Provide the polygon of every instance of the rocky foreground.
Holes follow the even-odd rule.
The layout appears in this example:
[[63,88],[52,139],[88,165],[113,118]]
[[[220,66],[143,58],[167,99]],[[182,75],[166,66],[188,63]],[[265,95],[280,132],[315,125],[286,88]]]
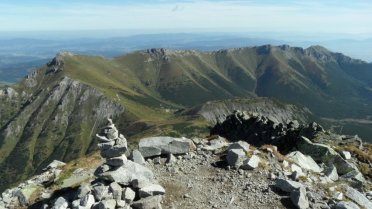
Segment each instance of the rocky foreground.
[[371,154],[371,145],[363,143],[358,137],[341,136],[326,132],[318,124],[302,125],[293,120],[284,125],[268,118],[241,112],[237,112],[211,130],[214,135],[203,139],[197,138],[191,139],[167,137],[153,137],[141,139],[137,147],[129,152],[126,140],[118,131],[111,120],[98,136],[100,140],[99,148],[101,160],[96,156],[66,164],[55,161],[46,168],[44,173],[4,192],[0,201],[0,208],[22,208],[83,209],[87,208],[108,209],[136,208],[140,209],[167,208],[266,208],[363,209],[372,209]]

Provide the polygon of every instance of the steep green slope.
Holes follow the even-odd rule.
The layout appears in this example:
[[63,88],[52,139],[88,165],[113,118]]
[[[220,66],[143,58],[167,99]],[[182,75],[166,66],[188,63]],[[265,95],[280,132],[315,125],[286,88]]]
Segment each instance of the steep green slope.
[[[372,69],[372,65],[346,57],[317,46],[306,49],[283,46],[276,47],[267,45],[259,47],[225,50],[209,53],[204,53],[192,51],[178,51],[159,49],[137,52],[112,60],[132,72],[141,86],[146,86],[153,94],[161,97],[171,102],[186,106],[195,105],[211,100],[250,96],[254,95],[278,98],[283,101],[308,107],[311,111],[324,117],[339,118],[353,117],[360,118],[370,114],[372,109],[371,102],[371,91],[366,78],[359,76],[349,76],[358,62],[365,72],[370,72],[366,69]],[[349,67],[345,62],[352,63]],[[359,74],[357,69],[354,74]]]
[[[135,52],[113,59],[75,55],[63,52],[47,65],[36,71],[14,86],[9,87],[3,86],[0,91],[0,167],[0,190],[5,186],[22,179],[36,172],[53,159],[68,161],[95,150],[94,133],[101,125],[106,117],[113,117],[131,142],[146,135],[202,135],[207,133],[208,122],[199,116],[209,119],[216,116],[221,117],[234,109],[262,110],[283,120],[287,118],[304,121],[315,118],[335,129],[348,133],[360,133],[367,136],[371,134],[369,121],[372,110],[372,94],[370,80],[371,64],[349,58],[340,54],[330,52],[322,47],[311,47],[307,49],[268,45],[258,47],[223,50],[207,53],[192,51],[180,51],[157,49]],[[291,103],[308,109],[300,108],[265,99],[251,99],[257,97],[274,98],[285,103]],[[195,105],[187,114],[173,114],[176,110],[189,108]],[[225,100],[229,100],[200,106],[199,105],[212,100]],[[238,98],[252,98],[247,100]]]
[[11,110],[4,115],[5,123],[2,123],[0,134],[0,167],[2,171],[0,174],[0,185],[2,186],[14,181],[20,180],[43,167],[52,160],[58,158],[66,161],[74,159],[85,154],[91,145],[92,139],[92,134],[101,124],[104,119],[112,115],[118,115],[123,112],[123,107],[107,99],[100,93],[96,90],[66,77],[60,72],[61,66],[57,63],[52,62],[49,66],[42,69],[29,76],[16,86],[14,91],[18,94],[17,98],[12,98],[5,96],[0,99],[3,101],[11,101],[16,104],[11,104],[6,107],[18,109],[15,111]]

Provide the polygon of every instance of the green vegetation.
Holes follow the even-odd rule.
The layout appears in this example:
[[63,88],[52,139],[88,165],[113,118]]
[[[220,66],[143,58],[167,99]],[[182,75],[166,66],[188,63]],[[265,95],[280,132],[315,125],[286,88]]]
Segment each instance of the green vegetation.
[[[179,51],[159,50],[134,52],[114,59],[65,54],[61,54],[52,62],[54,66],[44,66],[12,87],[19,95],[13,98],[0,97],[0,170],[0,190],[39,171],[54,159],[69,161],[93,152],[96,148],[95,132],[105,123],[105,117],[114,117],[115,121],[133,146],[138,139],[147,136],[161,135],[180,136],[204,136],[208,134],[208,122],[196,114],[206,113],[212,117],[219,115],[220,111],[213,110],[231,109],[239,106],[245,109],[257,105],[261,107],[275,106],[271,113],[283,116],[282,120],[293,118],[303,122],[319,119],[318,116],[326,118],[321,120],[328,128],[345,122],[341,118],[353,118],[366,119],[372,111],[371,85],[363,78],[351,75],[354,67],[367,76],[370,64],[360,63],[318,47],[314,47],[303,51],[296,48],[262,46],[205,53],[190,51]],[[362,126],[364,136],[370,134],[370,124],[354,122],[352,128],[345,128],[346,133],[355,133]],[[280,102],[270,100],[252,99],[257,96],[275,98]],[[173,114],[180,109],[187,109],[188,113]],[[221,100],[207,105],[202,104],[212,100]],[[287,105],[281,102],[289,102],[295,105]]]

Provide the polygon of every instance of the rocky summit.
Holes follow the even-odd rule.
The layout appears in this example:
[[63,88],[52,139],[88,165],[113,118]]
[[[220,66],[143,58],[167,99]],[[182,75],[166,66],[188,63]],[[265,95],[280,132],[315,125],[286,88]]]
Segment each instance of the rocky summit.
[[0,208],[87,209],[161,209],[193,209],[218,208],[239,209],[248,208],[259,209],[263,208],[334,209],[354,208],[359,209],[372,209],[371,154],[371,145],[356,137],[338,135],[325,130],[317,123],[301,124],[295,120],[283,124],[266,117],[245,112],[236,112],[212,128],[210,136],[204,138],[196,137],[190,139],[167,136],[144,137],[132,147],[128,146],[126,138],[119,131],[110,118],[107,123],[97,135],[99,152],[90,156],[66,164],[56,160],[46,167],[42,173],[3,193],[0,200]]

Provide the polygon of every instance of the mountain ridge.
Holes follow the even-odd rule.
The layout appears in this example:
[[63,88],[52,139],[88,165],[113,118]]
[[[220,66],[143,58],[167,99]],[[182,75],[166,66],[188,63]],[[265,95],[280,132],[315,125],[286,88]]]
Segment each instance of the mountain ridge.
[[[59,54],[48,64],[30,74],[22,81],[10,87],[17,93],[17,97],[11,98],[4,93],[0,94],[1,105],[0,124],[0,154],[3,160],[0,166],[4,171],[0,185],[6,185],[15,180],[23,179],[36,171],[52,159],[70,160],[94,151],[94,140],[90,134],[99,127],[104,118],[110,116],[120,119],[118,124],[129,136],[132,141],[148,135],[166,134],[175,136],[205,134],[208,126],[207,121],[198,115],[182,115],[172,114],[177,110],[187,108],[210,101],[243,98],[266,97],[278,99],[282,102],[307,107],[314,115],[338,120],[344,118],[366,119],[371,112],[372,94],[369,88],[368,78],[370,65],[363,62],[355,61],[348,57],[335,54],[318,47],[306,49],[296,47],[267,45],[258,47],[249,47],[212,52],[182,51],[159,49],[142,50],[111,59],[98,56],[83,56],[65,52]],[[361,65],[360,69],[366,76],[349,76],[352,67]],[[354,133],[362,125],[353,123],[353,127],[348,133]],[[61,147],[55,148],[51,145],[53,140],[60,140]],[[216,105],[217,111],[210,110],[206,114],[217,115],[221,107]],[[369,124],[363,124],[363,131],[368,134]],[[17,172],[25,175],[14,178],[8,178]],[[96,115],[103,110],[110,111],[100,116]],[[340,63],[349,61],[347,66],[341,67]],[[19,158],[18,164],[11,164],[15,158]],[[331,120],[330,124],[341,125]],[[68,121],[68,124],[57,121]],[[307,55],[306,50],[312,51]]]

